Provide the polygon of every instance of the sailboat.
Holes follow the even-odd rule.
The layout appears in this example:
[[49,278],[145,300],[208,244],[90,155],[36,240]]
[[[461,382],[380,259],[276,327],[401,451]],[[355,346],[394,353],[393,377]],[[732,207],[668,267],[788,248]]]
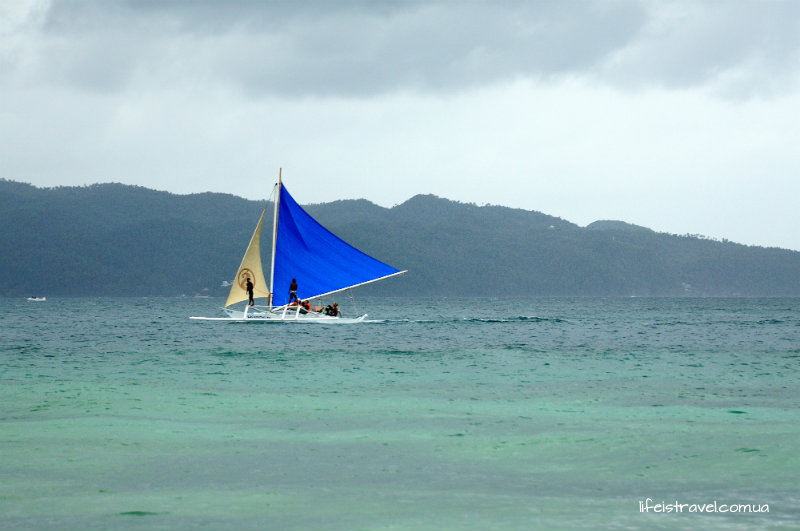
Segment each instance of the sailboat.
[[[223,309],[225,317],[189,317],[196,320],[227,321],[248,321],[342,323],[362,322],[367,314],[346,318],[336,311],[315,311],[311,301],[400,275],[405,273],[366,254],[337,237],[308,214],[292,197],[282,182],[282,169],[278,180],[273,191],[273,226],[272,253],[268,284],[263,271],[260,247],[262,225],[268,210],[265,205],[239,267]],[[295,280],[298,287],[296,294],[299,299],[290,301],[290,287]],[[248,282],[252,283],[253,299],[259,299],[259,305],[249,303]],[[243,308],[236,308],[242,302],[246,303]]]

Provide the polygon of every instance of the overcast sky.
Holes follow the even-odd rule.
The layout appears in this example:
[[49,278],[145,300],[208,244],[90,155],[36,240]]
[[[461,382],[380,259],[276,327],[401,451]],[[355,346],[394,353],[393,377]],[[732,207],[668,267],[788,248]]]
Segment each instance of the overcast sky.
[[618,219],[664,232],[697,234],[749,244],[800,249],[800,2],[749,1],[403,1],[269,2],[0,0],[0,178],[47,186],[120,182],[183,194],[215,190],[258,200],[268,196],[281,166],[286,185],[301,204],[363,197],[387,208],[422,193],[477,204],[495,204],[540,211],[583,225],[599,219]]

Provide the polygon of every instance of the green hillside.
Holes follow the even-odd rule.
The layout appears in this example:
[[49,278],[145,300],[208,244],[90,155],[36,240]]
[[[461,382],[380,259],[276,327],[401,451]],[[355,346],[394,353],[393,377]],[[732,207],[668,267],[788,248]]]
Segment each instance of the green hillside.
[[[388,210],[361,199],[306,206],[308,212],[341,238],[383,261],[410,272],[401,277],[363,288],[360,292],[373,295],[403,295],[424,297],[545,295],[550,296],[800,296],[800,252],[664,234],[619,221],[599,221],[583,228],[565,220],[533,211],[459,203],[422,194]],[[42,189],[21,183],[0,180],[0,296],[76,296],[225,295],[226,289],[220,285],[233,276],[264,203],[223,194],[178,195],[118,184]]]

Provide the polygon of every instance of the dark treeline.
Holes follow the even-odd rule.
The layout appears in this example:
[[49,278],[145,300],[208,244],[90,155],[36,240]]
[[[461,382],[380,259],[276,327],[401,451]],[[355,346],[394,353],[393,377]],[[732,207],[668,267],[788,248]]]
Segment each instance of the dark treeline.
[[[542,213],[495,206],[479,206],[419,195],[389,210],[360,199],[305,206],[311,215],[346,241],[393,266],[410,271],[404,276],[362,288],[364,294],[430,297],[453,296],[800,296],[800,253],[782,249],[755,247],[688,236],[669,235],[617,221],[600,221],[584,227]],[[138,187],[114,184],[44,189],[0,179],[0,296],[79,296],[226,295],[221,282],[232,279],[264,203],[223,194],[174,195]],[[263,233],[268,240],[271,228],[265,226]],[[266,241],[261,252],[270,253]]]

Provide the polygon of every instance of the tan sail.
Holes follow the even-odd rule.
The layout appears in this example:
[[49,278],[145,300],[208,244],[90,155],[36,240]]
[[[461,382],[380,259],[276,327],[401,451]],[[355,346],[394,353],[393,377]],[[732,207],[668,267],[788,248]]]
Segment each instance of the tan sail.
[[238,270],[225,305],[227,307],[233,304],[243,301],[247,301],[249,297],[246,289],[247,277],[254,283],[254,298],[265,297],[269,297],[269,288],[265,280],[262,268],[260,249],[260,236],[265,210],[261,216],[248,246]]

